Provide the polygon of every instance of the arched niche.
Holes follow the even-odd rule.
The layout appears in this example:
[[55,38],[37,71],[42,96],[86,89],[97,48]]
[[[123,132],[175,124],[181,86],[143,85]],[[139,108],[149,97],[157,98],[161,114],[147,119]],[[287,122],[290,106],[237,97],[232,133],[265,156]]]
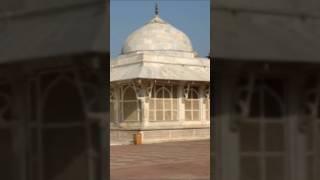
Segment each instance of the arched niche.
[[151,95],[151,98],[149,108],[150,109],[149,113],[149,117],[150,121],[174,121],[178,120],[178,106],[177,91],[177,87],[172,85],[170,86],[160,85],[156,85],[153,89],[153,91]]
[[192,87],[188,92],[188,94],[185,100],[185,120],[188,121],[198,121],[201,119],[200,116],[200,110],[201,112],[200,103],[200,97],[199,88],[195,87]]
[[313,75],[305,79],[305,83],[303,88],[302,109],[302,113],[303,115],[301,119],[301,123],[299,125],[300,132],[304,133],[305,137],[305,147],[304,145],[305,150],[303,154],[305,162],[304,163],[308,170],[306,173],[306,178],[304,179],[311,180],[317,180],[320,174],[319,170],[320,160],[320,77],[316,75]]
[[122,88],[121,108],[122,112],[122,121],[139,121],[140,117],[139,116],[139,105],[136,93],[133,87],[129,86],[126,86]]
[[43,123],[61,123],[82,122],[85,120],[85,116],[84,103],[78,87],[77,87],[73,81],[66,78],[59,78],[52,83],[48,88],[45,94],[44,104],[43,109]]
[[42,156],[41,163],[43,170],[43,179],[50,180],[68,180],[70,179],[85,180],[89,179],[88,165],[87,146],[88,139],[86,127],[86,118],[84,102],[80,90],[73,79],[70,79],[66,77],[58,77],[48,85],[43,101],[42,100],[43,108],[41,114],[41,119],[42,125],[40,138],[42,139],[41,144],[41,151]]
[[286,153],[288,148],[285,134],[287,130],[287,118],[285,90],[285,82],[282,78],[266,77],[257,77],[253,78],[247,77],[246,79],[239,82],[239,86],[236,92],[237,96],[235,111],[239,116],[238,118],[233,118],[234,120],[238,119],[237,123],[239,143],[239,156],[240,180],[249,179],[262,179],[265,175],[271,179],[284,179],[286,175],[286,166],[287,158]]
[[14,99],[13,98],[14,94],[10,83],[5,82],[1,82],[0,85],[0,140],[1,144],[0,153],[1,154],[0,159],[1,179],[16,179],[17,177],[16,170],[18,165],[17,153],[18,152],[17,143],[18,138],[17,137],[17,131],[18,123],[17,119],[13,117],[14,108],[13,104]]

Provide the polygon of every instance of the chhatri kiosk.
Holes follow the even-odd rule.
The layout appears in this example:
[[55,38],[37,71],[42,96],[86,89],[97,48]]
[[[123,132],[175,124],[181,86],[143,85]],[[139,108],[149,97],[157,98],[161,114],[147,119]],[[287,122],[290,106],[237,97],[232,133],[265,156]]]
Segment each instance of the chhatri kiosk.
[[110,73],[110,83],[111,88],[110,99],[110,117],[111,145],[120,144],[129,144],[134,143],[137,138],[144,143],[151,143],[173,141],[210,139],[210,106],[210,92],[209,88],[210,76],[210,63],[209,59],[199,57],[192,47],[191,42],[187,35],[159,17],[156,7],[156,16],[129,36],[123,46],[121,54],[116,58],[111,60]]

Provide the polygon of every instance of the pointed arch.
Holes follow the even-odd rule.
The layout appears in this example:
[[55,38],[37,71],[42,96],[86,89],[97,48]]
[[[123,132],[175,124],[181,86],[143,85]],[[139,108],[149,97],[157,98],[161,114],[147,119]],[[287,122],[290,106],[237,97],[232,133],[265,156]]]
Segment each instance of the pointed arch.
[[306,138],[305,143],[305,149],[304,158],[308,169],[307,174],[308,179],[313,180],[318,179],[320,173],[318,169],[320,162],[320,137],[320,80],[320,76],[311,76],[306,79],[304,90],[303,106],[304,112],[303,111],[304,119],[300,125],[300,130],[304,133]]
[[140,119],[140,111],[139,104],[136,93],[135,89],[131,86],[127,85],[121,88],[121,105],[121,120],[124,121],[139,121]]
[[258,117],[262,116],[268,118],[279,118],[283,116],[284,116],[285,112],[284,103],[283,105],[283,100],[279,94],[272,89],[272,88],[265,85],[261,85],[263,86],[257,86],[253,91],[251,97],[250,108],[250,112],[249,116],[255,118],[253,117]]
[[[288,147],[286,143],[286,136],[285,134],[287,130],[286,112],[285,85],[285,79],[283,78],[265,76],[251,77],[244,78],[246,83],[239,85],[237,102],[240,107],[238,112],[241,116],[236,124],[239,132],[238,141],[239,139],[239,144],[240,180],[249,178],[262,179],[263,174],[267,175],[271,177],[277,172],[277,176],[281,179],[285,178],[286,172],[284,169],[286,161],[286,154]],[[270,169],[277,166],[278,170]],[[272,153],[277,154],[276,156],[271,155]],[[250,169],[255,169],[253,173]],[[259,172],[262,174],[256,173],[255,172]]]
[[50,84],[46,90],[44,96],[43,100],[42,119],[45,123],[54,123],[61,122],[59,123],[68,122],[80,122],[85,120],[85,111],[83,99],[79,90],[79,89],[74,82],[67,78],[59,77]]
[[188,90],[188,95],[186,99],[185,100],[185,117],[186,121],[200,121],[201,119],[201,112],[200,101],[200,97],[199,88],[195,87],[191,87],[189,91]]
[[178,107],[177,90],[177,86],[171,85],[156,85],[153,89],[149,106],[149,120],[152,121],[173,121],[178,120]]
[[156,90],[155,95],[156,98],[172,98],[172,92],[166,87],[160,87],[160,88]]

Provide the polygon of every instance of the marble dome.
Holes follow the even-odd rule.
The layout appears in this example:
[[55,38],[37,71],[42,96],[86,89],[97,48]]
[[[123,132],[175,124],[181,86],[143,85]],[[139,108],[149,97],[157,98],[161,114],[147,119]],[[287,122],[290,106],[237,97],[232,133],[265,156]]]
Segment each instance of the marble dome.
[[161,51],[170,52],[188,52],[194,53],[194,51],[190,40],[188,36],[184,33],[165,21],[160,18],[159,15],[155,15],[155,17],[153,18],[143,26],[135,31],[129,35],[122,48],[122,54],[144,51],[150,51],[163,52]]

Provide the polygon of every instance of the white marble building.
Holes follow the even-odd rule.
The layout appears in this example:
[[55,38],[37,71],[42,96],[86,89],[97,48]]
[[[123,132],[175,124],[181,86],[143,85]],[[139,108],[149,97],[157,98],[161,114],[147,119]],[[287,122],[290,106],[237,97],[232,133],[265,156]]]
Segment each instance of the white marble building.
[[136,134],[142,134],[142,143],[149,143],[169,141],[205,139],[210,139],[210,120],[209,116],[210,94],[209,86],[210,78],[210,61],[206,58],[199,57],[193,48],[190,40],[187,35],[167,22],[161,19],[156,10],[156,15],[146,24],[129,35],[122,48],[121,54],[116,58],[111,60],[110,73],[111,91],[110,95],[111,137],[111,144],[124,144],[133,143]]

